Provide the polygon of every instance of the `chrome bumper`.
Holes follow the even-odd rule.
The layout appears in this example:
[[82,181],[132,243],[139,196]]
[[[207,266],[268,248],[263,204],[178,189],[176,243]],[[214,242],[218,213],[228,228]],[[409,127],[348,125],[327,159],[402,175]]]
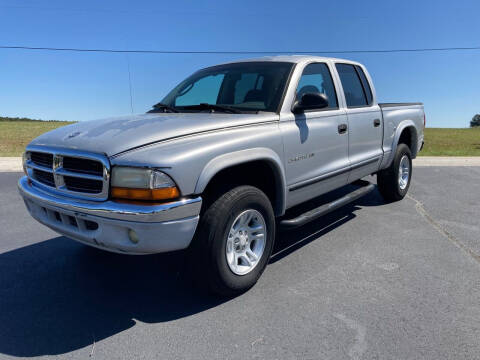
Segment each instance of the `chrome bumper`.
[[29,179],[25,176],[18,181],[18,187],[20,194],[24,197],[41,204],[50,205],[71,211],[118,220],[134,221],[139,222],[158,222],[175,220],[199,215],[202,202],[200,197],[185,199],[173,202],[155,205],[140,205],[107,201],[101,202],[77,200],[72,198],[56,196],[40,189],[27,181]]
[[[51,194],[35,186],[24,176],[18,181],[18,188],[32,217],[41,223],[64,235],[92,246],[115,252],[134,254],[147,254],[178,250],[188,247],[192,239],[198,223],[202,201],[200,197],[185,199],[158,205],[138,205],[108,201],[100,202],[79,200]],[[131,230],[137,235],[138,241],[131,241]]]

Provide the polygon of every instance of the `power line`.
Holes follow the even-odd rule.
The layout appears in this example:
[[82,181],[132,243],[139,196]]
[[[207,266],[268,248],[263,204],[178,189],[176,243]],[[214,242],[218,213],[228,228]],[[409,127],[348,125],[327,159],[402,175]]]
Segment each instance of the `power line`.
[[23,46],[14,46],[0,45],[0,49],[14,49],[40,51],[54,51],[77,52],[117,53],[133,53],[156,54],[265,54],[337,54],[370,53],[390,53],[413,52],[451,51],[480,50],[480,46],[472,47],[455,47],[433,48],[392,49],[374,49],[350,50],[298,51],[237,51],[209,50],[202,51],[180,50],[133,50],[111,49],[98,49],[76,48],[37,47]]
[[[50,11],[74,12],[89,13],[118,13],[123,14],[125,13],[130,14],[134,13],[139,14],[151,14],[155,15],[162,11],[158,9],[150,9],[140,10],[123,8],[74,8],[68,7],[68,8],[44,6],[22,6],[10,5],[4,6],[0,5],[0,9],[23,10]],[[210,15],[215,16],[221,14],[216,11],[194,11],[196,10],[187,11],[183,10],[179,11],[169,10],[169,15],[183,15],[187,14],[192,15]],[[258,15],[258,12],[253,12],[249,13],[243,13],[239,15]]]

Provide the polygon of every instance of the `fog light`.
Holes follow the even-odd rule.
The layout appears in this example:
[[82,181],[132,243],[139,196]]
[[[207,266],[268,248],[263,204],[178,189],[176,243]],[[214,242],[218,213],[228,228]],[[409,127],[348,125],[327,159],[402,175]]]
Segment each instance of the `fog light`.
[[131,242],[135,244],[137,244],[139,242],[139,238],[137,234],[134,230],[130,229],[128,231],[128,235]]

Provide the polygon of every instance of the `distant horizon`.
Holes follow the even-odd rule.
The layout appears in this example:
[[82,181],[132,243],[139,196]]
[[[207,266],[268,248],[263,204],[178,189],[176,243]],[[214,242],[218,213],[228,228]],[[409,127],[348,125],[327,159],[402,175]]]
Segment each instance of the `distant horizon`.
[[[20,116],[18,117],[0,116],[0,121],[26,121],[24,122],[33,121],[56,122],[68,122],[73,123],[87,121],[93,121],[105,119],[114,118],[114,117],[101,118],[97,119],[79,120],[80,121],[65,120],[43,119],[39,119],[23,117]],[[468,129],[473,128],[469,126],[467,127],[453,127],[439,126],[431,127],[427,125],[426,128],[431,129],[443,128],[450,129]],[[134,116],[144,114],[142,113],[139,113],[135,114],[126,114],[123,116]]]

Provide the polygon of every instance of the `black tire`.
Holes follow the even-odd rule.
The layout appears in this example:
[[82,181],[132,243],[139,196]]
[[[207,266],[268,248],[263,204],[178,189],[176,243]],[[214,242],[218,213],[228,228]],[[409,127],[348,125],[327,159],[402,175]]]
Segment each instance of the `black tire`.
[[[377,183],[379,191],[383,198],[388,202],[392,202],[402,200],[406,195],[410,185],[412,174],[412,160],[410,148],[405,144],[401,143],[397,147],[394,159],[390,167],[377,173]],[[406,187],[402,189],[399,183],[399,170],[400,162],[403,156],[407,156],[408,158],[410,171],[409,172],[408,181]]]
[[[213,293],[223,296],[234,296],[244,292],[255,284],[264,270],[268,262],[273,248],[275,233],[275,218],[271,203],[266,195],[257,188],[250,186],[238,186],[226,192],[209,205],[201,217],[195,238],[190,249],[189,263],[197,284],[204,288],[205,286]],[[266,227],[266,238],[264,250],[256,266],[248,273],[244,275],[238,275],[233,272],[228,265],[225,251],[228,234],[233,222],[239,214],[248,209],[254,209],[261,213],[265,221]]]

